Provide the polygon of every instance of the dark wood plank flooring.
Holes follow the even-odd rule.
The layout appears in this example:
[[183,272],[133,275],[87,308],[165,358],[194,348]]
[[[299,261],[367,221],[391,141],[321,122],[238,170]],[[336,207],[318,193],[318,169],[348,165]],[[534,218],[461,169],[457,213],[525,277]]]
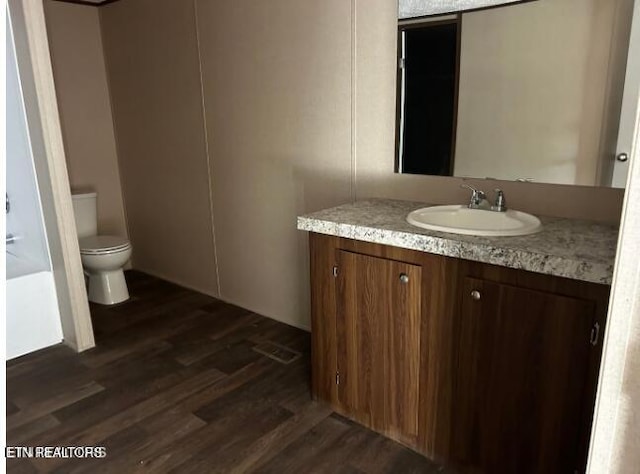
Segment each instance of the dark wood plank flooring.
[[[91,305],[97,348],[78,355],[64,346],[57,346],[7,362],[7,445],[12,446],[106,446],[106,459],[8,459],[7,472],[57,472],[64,473],[97,472],[121,473],[140,472],[233,472],[292,473],[324,472],[331,473],[439,473],[443,469],[410,450],[338,416],[310,398],[309,337],[307,333],[218,300],[132,270],[126,275],[131,295],[130,301],[111,307]],[[302,353],[296,361],[287,366],[253,350],[253,346],[268,340]]]

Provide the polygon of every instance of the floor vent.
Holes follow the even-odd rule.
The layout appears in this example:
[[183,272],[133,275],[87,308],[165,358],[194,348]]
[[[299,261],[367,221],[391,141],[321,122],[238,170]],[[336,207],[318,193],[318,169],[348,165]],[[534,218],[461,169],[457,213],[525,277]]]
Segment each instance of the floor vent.
[[302,354],[299,352],[291,349],[287,347],[271,341],[265,341],[253,347],[254,351],[266,356],[282,364],[289,364],[300,358]]

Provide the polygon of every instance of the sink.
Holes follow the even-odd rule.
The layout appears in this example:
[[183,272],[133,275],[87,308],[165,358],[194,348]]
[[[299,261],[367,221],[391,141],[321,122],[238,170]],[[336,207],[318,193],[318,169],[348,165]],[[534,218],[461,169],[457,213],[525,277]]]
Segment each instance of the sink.
[[526,213],[510,209],[505,212],[500,212],[478,209],[471,209],[463,205],[446,205],[428,207],[416,210],[408,214],[406,221],[415,226],[430,230],[468,235],[485,236],[516,236],[532,234],[542,230],[542,224],[538,218]]

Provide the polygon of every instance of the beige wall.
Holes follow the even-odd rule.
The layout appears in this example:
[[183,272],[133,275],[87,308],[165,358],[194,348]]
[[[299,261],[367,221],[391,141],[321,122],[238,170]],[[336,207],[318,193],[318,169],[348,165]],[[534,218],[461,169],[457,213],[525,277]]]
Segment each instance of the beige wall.
[[297,326],[308,327],[308,293],[307,236],[295,230],[296,215],[349,201],[351,189],[351,93],[350,4],[342,0],[276,0],[268,2],[229,0],[223,1],[197,0],[208,136],[212,163],[213,198],[219,261],[221,297],[239,305]]
[[[393,174],[395,102],[396,4],[393,0],[333,0],[320,3],[309,0],[275,0],[269,3],[244,0],[122,0],[100,8],[129,224],[136,254],[135,267],[216,296],[219,273],[220,298],[297,326],[308,327],[308,269],[306,235],[295,230],[296,215],[360,198],[378,196],[438,203],[465,202],[468,193],[458,188],[461,179]],[[488,190],[498,183],[505,191],[511,206],[535,213],[615,222],[619,219],[622,191],[603,188],[479,181]],[[209,190],[213,198],[213,214],[209,208]],[[215,246],[211,237],[215,222]]]
[[118,144],[119,158],[133,253],[133,267],[212,295],[218,295],[218,287],[209,195],[209,179],[205,141],[193,2],[182,0],[121,0],[99,8]]
[[100,233],[128,236],[118,165],[116,147],[101,37],[98,9],[94,7],[47,0],[44,3],[58,101],[70,183],[73,190],[94,190],[98,192],[98,225]]
[[[455,169],[455,176],[492,176],[505,179],[532,178],[535,182],[592,185],[597,184],[600,158],[600,144],[606,94],[613,92],[607,89],[610,51],[616,8],[620,1],[580,0],[535,1],[515,7],[486,10],[462,15],[460,73]],[[617,88],[622,91],[622,81],[617,81]],[[623,63],[617,66],[624,75]]]
[[[355,118],[357,151],[356,156],[356,170],[357,198],[376,197],[388,197],[417,200],[439,204],[465,201],[468,197],[468,192],[459,188],[460,178],[401,175],[393,172],[395,107],[395,71],[397,14],[395,0],[356,0],[356,53],[355,64],[356,86],[355,100],[357,112]],[[607,188],[524,183],[501,181],[468,180],[486,190],[499,186],[504,190],[511,207],[538,214],[613,222],[619,221],[623,191]],[[554,0],[554,2],[563,2],[571,0]],[[523,8],[524,5],[506,8]]]

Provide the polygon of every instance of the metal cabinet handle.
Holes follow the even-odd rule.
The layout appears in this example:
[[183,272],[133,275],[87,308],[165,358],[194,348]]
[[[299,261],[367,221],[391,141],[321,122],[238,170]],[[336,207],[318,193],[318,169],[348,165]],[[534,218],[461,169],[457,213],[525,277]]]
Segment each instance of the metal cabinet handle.
[[471,291],[470,295],[473,300],[477,300],[476,301],[481,299],[481,294],[478,290],[474,290],[472,291]]
[[597,345],[599,341],[600,330],[600,326],[598,322],[596,322],[592,328],[591,330],[590,339],[590,344],[593,346],[597,346]]
[[405,284],[409,282],[409,277],[407,274],[403,273],[401,273],[399,277],[400,282]]
[[616,156],[617,161],[622,162],[626,162],[628,159],[628,154],[626,153],[621,153]]

